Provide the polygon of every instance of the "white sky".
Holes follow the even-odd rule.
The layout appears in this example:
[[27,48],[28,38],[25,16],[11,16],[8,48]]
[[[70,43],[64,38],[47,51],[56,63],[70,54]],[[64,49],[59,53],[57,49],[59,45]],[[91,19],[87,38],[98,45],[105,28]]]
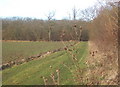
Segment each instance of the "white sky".
[[55,19],[62,19],[66,17],[68,17],[68,13],[69,13],[73,10],[71,10],[74,6],[78,9],[84,9],[89,7],[93,5],[94,5],[97,0],[0,0],[0,17],[11,17],[15,16],[26,17],[33,17],[37,18],[46,19],[46,16],[45,15],[49,13],[51,11],[55,11]]

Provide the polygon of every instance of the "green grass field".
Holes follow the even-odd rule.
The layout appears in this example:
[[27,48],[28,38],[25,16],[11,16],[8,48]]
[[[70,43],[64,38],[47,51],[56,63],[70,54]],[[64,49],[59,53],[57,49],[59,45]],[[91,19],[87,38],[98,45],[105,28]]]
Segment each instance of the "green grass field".
[[[63,47],[64,45],[63,46],[62,42],[47,42],[41,41],[43,42],[2,42],[2,53],[3,51],[2,58],[2,62],[4,63],[15,60],[28,57],[31,56],[41,53],[45,52],[59,48]],[[68,44],[68,42],[64,42],[67,44]]]
[[[47,78],[48,78],[48,83],[46,84],[53,84],[52,79],[51,81],[50,75],[51,73],[55,73],[56,76],[55,70],[56,72],[56,69],[60,69],[60,84],[63,85],[72,85],[77,84],[72,80],[65,80],[67,79],[71,79],[72,77],[72,75],[68,69],[69,68],[67,68],[62,64],[63,62],[68,65],[71,69],[72,70],[74,71],[75,69],[74,65],[71,63],[73,63],[70,54],[65,51],[59,51],[59,52],[48,55],[47,57],[42,59],[30,61],[30,62],[22,64],[23,65],[14,66],[11,68],[10,68],[3,70],[2,77],[3,75],[3,85],[37,85],[44,84],[43,79],[40,77],[43,76]],[[82,69],[86,68],[86,64],[85,66],[84,62],[87,55],[87,46],[88,46],[87,42],[82,42],[80,43],[75,46],[77,48],[72,52],[74,53],[76,52],[77,57],[80,68]],[[62,44],[56,43],[55,43],[57,46]],[[50,66],[52,66],[52,69],[50,69]],[[40,45],[37,46],[41,47]],[[35,49],[39,50],[38,48]],[[44,48],[44,47],[42,48],[43,50]],[[46,51],[47,49],[47,48],[45,49]],[[42,52],[41,50],[40,52]]]

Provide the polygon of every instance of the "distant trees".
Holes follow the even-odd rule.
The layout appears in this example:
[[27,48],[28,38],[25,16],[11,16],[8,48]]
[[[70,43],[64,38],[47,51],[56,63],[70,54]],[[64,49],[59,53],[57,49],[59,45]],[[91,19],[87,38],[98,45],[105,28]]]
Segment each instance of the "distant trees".
[[[65,30],[65,37],[64,35],[63,40],[67,41],[70,40],[76,40],[76,38],[74,30],[73,31],[74,21],[72,20],[52,20],[50,17],[50,20],[41,20],[37,19],[23,18],[6,18],[2,20],[2,26],[3,24],[2,31],[3,34],[2,39],[5,40],[23,40],[40,41],[42,40],[51,41],[49,40],[54,41],[60,41],[61,39],[60,37],[62,33],[62,30]],[[77,27],[82,26],[83,28],[83,33],[84,33],[84,29],[86,32],[86,26],[83,26],[88,22],[77,20],[76,19],[76,23]],[[85,39],[87,40],[89,39],[84,37],[86,37],[86,34],[83,34],[82,33],[82,37],[85,41]],[[79,34],[79,29],[78,32]],[[51,17],[53,17],[52,15]]]
[[[2,28],[3,35],[2,39],[5,40],[28,40],[39,41],[43,40],[52,41],[60,41],[61,39],[61,37],[60,37],[63,32],[62,32],[63,30],[65,34],[63,38],[62,39],[66,41],[69,40],[78,40],[79,37],[79,40],[85,40],[85,41],[90,39],[90,40],[98,43],[99,42],[103,41],[103,43],[107,44],[114,41],[117,36],[117,21],[118,17],[117,10],[117,5],[116,5],[113,3],[109,3],[109,4],[101,6],[92,7],[82,11],[80,11],[74,7],[71,12],[73,13],[69,14],[69,20],[53,20],[53,19],[55,15],[55,11],[52,11],[50,12],[46,15],[47,19],[48,20],[43,20],[27,18],[20,18],[16,17],[12,18],[7,18],[2,20],[3,23]],[[80,30],[80,26],[82,26],[82,31],[81,31]],[[81,18],[77,19],[78,16],[81,16]],[[81,35],[80,36],[80,31],[81,33]],[[73,26],[76,25],[76,27]],[[73,20],[70,19],[72,18]],[[109,38],[109,42],[108,40]]]

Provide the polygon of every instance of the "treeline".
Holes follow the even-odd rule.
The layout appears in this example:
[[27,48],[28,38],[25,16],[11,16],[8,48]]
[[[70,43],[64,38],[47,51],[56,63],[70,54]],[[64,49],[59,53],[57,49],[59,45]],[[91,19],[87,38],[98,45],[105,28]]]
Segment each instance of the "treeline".
[[[88,30],[86,26],[87,21],[75,20],[42,20],[38,19],[24,18],[15,17],[13,18],[6,18],[2,19],[2,36],[3,34],[2,39],[5,40],[22,40],[39,41],[50,41],[48,40],[54,41],[58,41],[62,40],[66,41],[71,40],[78,40],[78,36],[76,34],[77,31],[77,34],[80,34],[80,29],[82,26],[82,31],[81,36],[79,40],[82,40],[87,41],[89,38]],[[61,37],[61,34],[62,36],[64,32],[64,36]]]
[[[85,41],[90,40],[97,44],[100,48],[104,48],[108,46],[108,44],[111,48],[111,45],[116,44],[117,40],[118,42],[118,6],[114,3],[106,3],[106,5],[99,4],[99,8],[97,8],[97,6],[83,10],[80,15],[84,15],[82,19],[81,20],[79,19],[73,18],[73,20],[57,20],[49,19],[50,18],[51,18],[55,15],[48,15],[48,19],[49,20],[44,20],[28,18],[21,18],[17,17],[11,18],[6,18],[2,19],[2,39],[5,40],[21,40],[40,41],[58,41],[65,40],[63,41],[76,40],[80,40]],[[81,29],[82,27],[82,32],[80,31]],[[72,11],[75,12],[75,9]],[[113,43],[114,41],[115,43]]]

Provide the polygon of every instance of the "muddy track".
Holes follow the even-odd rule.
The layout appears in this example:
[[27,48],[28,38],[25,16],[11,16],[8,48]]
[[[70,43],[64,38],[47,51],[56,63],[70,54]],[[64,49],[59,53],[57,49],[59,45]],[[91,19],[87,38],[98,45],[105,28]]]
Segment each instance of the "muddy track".
[[63,48],[56,49],[51,51],[41,53],[37,55],[31,56],[30,57],[19,60],[15,61],[11,61],[7,63],[3,64],[0,66],[0,70],[5,70],[3,69],[9,68],[13,66],[18,65],[29,62],[30,61],[43,58],[46,57],[46,56],[51,54],[54,53],[65,50],[66,47],[68,48],[73,46],[77,44],[75,43],[70,45],[69,45],[65,47]]

